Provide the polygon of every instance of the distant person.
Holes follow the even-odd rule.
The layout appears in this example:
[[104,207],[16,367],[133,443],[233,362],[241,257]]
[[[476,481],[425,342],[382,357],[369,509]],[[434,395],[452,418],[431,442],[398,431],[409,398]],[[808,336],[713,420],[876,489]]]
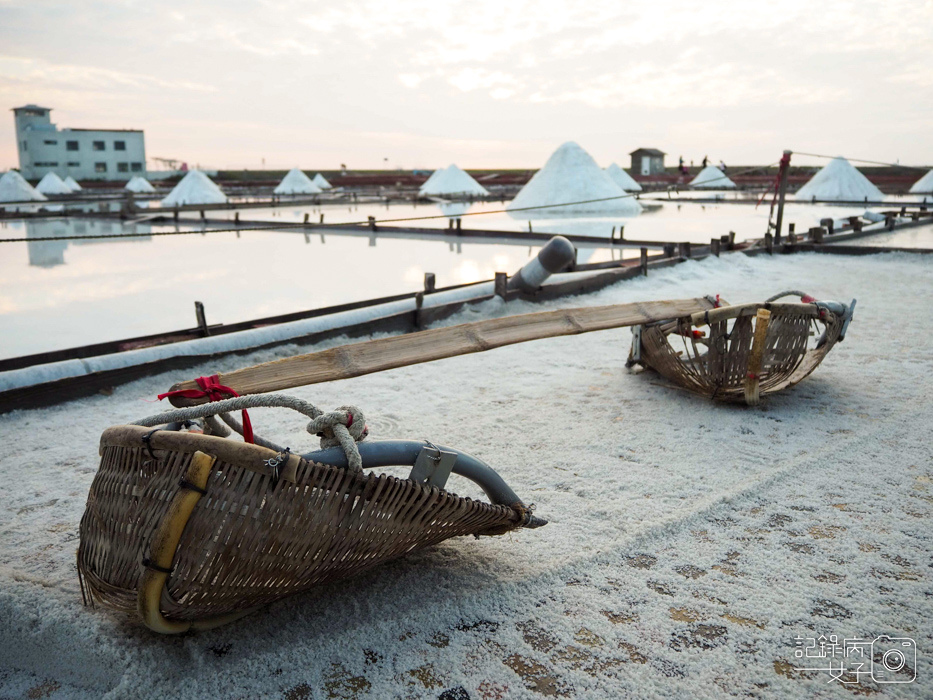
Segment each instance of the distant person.
[[681,174],[686,174],[684,162],[684,160],[682,156],[680,156],[679,159],[678,169]]
[[702,161],[702,168],[706,168],[708,164],[708,156],[704,156],[703,160]]
[[719,168],[724,174],[726,171],[726,165],[723,160],[720,160],[719,167]]

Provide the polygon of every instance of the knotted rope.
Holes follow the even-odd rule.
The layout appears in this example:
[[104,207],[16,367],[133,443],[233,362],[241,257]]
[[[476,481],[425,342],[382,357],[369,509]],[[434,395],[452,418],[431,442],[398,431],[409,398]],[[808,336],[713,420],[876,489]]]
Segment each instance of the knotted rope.
[[[342,448],[347,457],[349,467],[354,470],[362,470],[362,461],[356,443],[362,441],[368,434],[364,413],[356,406],[340,406],[336,411],[325,413],[312,404],[293,396],[282,394],[261,394],[230,398],[206,404],[172,410],[136,421],[132,424],[149,427],[195,419],[205,419],[205,433],[223,436],[229,435],[229,430],[217,421],[217,416],[239,434],[244,435],[244,428],[229,413],[233,411],[262,407],[274,407],[289,408],[303,414],[311,419],[307,426],[308,432],[321,438],[320,444],[322,449],[338,446]],[[273,442],[253,435],[255,443],[280,452],[286,449]]]
[[[157,396],[160,401],[168,397],[179,397],[193,399],[206,397],[213,402],[220,401],[226,396],[239,397],[238,393],[231,388],[220,384],[217,374],[211,376],[199,377],[195,380],[200,389],[168,391]],[[246,442],[255,443],[252,425],[247,411],[244,409],[242,413],[243,419],[243,430],[238,430]]]

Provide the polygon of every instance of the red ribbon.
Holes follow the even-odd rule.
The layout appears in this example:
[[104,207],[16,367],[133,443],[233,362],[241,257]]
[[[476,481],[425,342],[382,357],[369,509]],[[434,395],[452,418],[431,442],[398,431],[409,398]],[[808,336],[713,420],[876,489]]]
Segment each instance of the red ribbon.
[[[207,377],[200,377],[195,380],[201,390],[192,389],[171,391],[158,395],[158,399],[162,400],[168,397],[177,396],[182,398],[195,399],[207,397],[211,401],[220,401],[228,396],[239,397],[238,393],[231,388],[220,384],[218,374]],[[242,410],[244,440],[249,443],[254,443],[254,437],[252,425],[247,410]]]

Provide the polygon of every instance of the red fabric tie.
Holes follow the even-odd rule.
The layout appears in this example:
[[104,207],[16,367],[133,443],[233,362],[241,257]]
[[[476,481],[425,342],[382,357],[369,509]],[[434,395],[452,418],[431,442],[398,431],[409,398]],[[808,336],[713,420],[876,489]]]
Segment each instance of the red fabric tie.
[[[211,401],[220,401],[228,396],[239,397],[238,393],[231,388],[220,384],[218,374],[206,377],[200,377],[195,380],[201,390],[193,389],[171,391],[158,395],[158,399],[162,400],[168,397],[177,396],[182,398],[195,399],[207,397]],[[247,410],[243,408],[242,412],[244,440],[249,443],[254,443],[254,437],[252,425]]]

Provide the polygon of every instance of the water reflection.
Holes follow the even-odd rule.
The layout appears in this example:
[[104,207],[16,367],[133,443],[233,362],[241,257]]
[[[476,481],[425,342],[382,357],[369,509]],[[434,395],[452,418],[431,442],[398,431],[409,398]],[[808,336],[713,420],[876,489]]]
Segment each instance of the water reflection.
[[515,221],[527,221],[529,231],[548,233],[557,233],[610,239],[615,236],[628,224],[640,215],[640,213],[633,216],[614,216],[603,213],[595,214],[582,214],[576,215],[571,218],[562,218],[556,215],[540,215],[535,211],[527,212],[508,212],[508,216]]
[[[67,264],[64,255],[66,249],[72,244],[77,246],[102,243],[139,242],[151,242],[151,225],[143,222],[126,224],[91,219],[78,221],[62,219],[24,221],[29,265],[40,267],[51,267]],[[88,236],[93,237],[71,240],[42,240],[66,236]],[[96,241],[93,236],[111,236],[115,234],[125,234],[127,238],[102,238]]]
[[443,201],[441,202],[437,202],[437,207],[441,213],[449,218],[454,218],[459,217],[467,213],[472,207],[472,202],[453,202]]

